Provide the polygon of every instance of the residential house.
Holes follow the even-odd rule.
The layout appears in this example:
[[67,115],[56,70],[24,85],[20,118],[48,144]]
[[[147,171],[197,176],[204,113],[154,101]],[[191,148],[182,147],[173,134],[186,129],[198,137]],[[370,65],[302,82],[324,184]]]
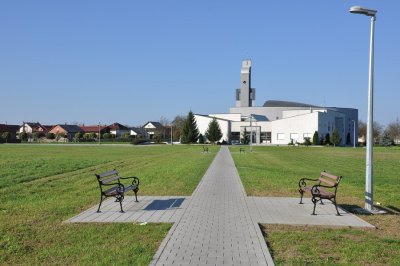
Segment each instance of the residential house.
[[0,124],[0,143],[1,141],[1,136],[6,132],[10,133],[9,139],[2,141],[8,142],[12,141],[13,142],[15,141],[17,136],[17,132],[19,131],[20,126],[18,125],[12,125],[4,124]]
[[84,133],[84,131],[77,125],[69,125],[66,124],[62,125],[57,125],[52,128],[49,132],[55,134],[57,139],[59,140],[70,141],[74,139],[76,133]]
[[38,122],[23,122],[23,123],[19,128],[18,134],[24,132],[28,134],[31,134],[36,132],[40,132],[44,134],[45,134],[53,127],[51,126],[45,125],[47,126],[42,125]]
[[146,132],[149,139],[153,139],[158,135],[162,137],[164,141],[165,140],[169,140],[171,135],[169,126],[168,129],[161,124],[162,123],[152,121],[148,121],[143,127],[143,128]]
[[114,135],[116,138],[121,137],[125,135],[126,134],[130,134],[131,132],[130,128],[127,127],[121,124],[117,123],[113,123],[113,124],[108,126],[110,130],[110,133]]
[[101,137],[106,133],[110,133],[110,128],[108,126],[104,125],[95,125],[87,126],[81,125],[83,126],[79,126],[83,131],[85,133],[94,133],[98,138],[99,131],[101,136]]
[[142,128],[135,127],[131,127],[130,130],[130,136],[135,139],[138,138],[147,138],[147,132]]

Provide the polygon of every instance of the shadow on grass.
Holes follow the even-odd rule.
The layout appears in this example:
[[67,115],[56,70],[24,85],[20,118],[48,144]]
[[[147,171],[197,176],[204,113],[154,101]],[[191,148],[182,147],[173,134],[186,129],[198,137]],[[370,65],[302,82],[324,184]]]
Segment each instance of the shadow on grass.
[[274,262],[275,260],[275,253],[273,247],[272,249],[272,245],[269,240],[266,228],[261,224],[259,224],[259,226],[265,241],[266,241],[267,246],[271,256],[273,260]]
[[[359,215],[371,215],[371,213],[360,206],[356,205],[348,204],[341,204],[337,206],[347,211],[348,212]],[[384,211],[384,213],[380,213],[380,215],[384,214],[385,215],[400,215],[400,209],[391,205],[385,206],[374,205],[375,208],[379,210]]]

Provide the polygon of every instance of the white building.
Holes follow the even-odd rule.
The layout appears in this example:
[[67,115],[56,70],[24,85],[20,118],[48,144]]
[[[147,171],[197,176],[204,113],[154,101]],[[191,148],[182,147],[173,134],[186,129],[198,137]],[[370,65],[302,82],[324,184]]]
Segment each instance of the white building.
[[263,106],[259,107],[254,106],[255,94],[255,89],[250,87],[251,81],[251,60],[244,60],[242,63],[241,78],[241,88],[236,90],[236,107],[230,108],[230,113],[204,115],[196,114],[195,116],[199,132],[204,135],[208,127],[209,122],[215,117],[219,124],[223,135],[220,142],[225,141],[229,143],[238,142],[246,136],[255,144],[277,144],[300,143],[304,142],[306,137],[312,139],[316,130],[322,140],[328,132],[331,137],[334,129],[338,129],[341,139],[340,145],[353,145],[354,141],[353,136],[358,136],[358,110],[351,108],[321,107],[308,104],[284,101],[278,101],[274,100],[266,101]]

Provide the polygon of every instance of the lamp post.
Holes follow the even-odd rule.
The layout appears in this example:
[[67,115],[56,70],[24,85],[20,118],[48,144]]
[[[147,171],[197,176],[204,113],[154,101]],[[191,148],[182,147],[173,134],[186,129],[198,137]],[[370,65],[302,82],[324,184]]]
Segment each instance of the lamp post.
[[353,147],[354,149],[356,147],[356,143],[355,145],[356,142],[355,135],[355,120],[352,120],[353,124]]
[[100,129],[100,123],[99,121],[98,128],[98,133],[99,131],[98,136],[98,144],[100,145],[101,132]]
[[250,115],[250,140],[249,147],[251,153],[252,151],[252,140],[253,142],[252,136],[253,130],[252,123],[253,117],[254,116]]
[[374,30],[377,10],[368,9],[358,6],[352,6],[349,11],[351,13],[358,14],[362,14],[371,17],[370,49],[369,58],[369,74],[368,97],[368,106],[367,129],[366,158],[366,181],[365,204],[365,209],[369,211],[373,211],[373,90],[374,58]]

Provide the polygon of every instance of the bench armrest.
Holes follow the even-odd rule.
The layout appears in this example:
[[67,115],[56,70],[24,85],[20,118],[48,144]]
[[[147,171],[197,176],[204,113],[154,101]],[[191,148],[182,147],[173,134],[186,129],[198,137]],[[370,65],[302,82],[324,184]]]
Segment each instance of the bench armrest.
[[134,185],[138,187],[140,182],[138,177],[134,176],[132,177],[121,177],[121,179],[133,179],[132,181],[132,185]]
[[319,179],[302,178],[301,178],[299,181],[298,186],[299,184],[299,188],[306,187],[306,181],[315,181],[315,182],[319,180]]

